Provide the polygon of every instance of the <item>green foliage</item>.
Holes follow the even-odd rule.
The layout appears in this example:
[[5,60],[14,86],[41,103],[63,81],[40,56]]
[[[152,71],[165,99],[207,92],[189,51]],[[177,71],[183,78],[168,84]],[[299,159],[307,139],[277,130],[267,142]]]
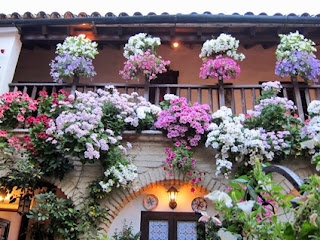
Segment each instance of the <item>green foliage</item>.
[[79,238],[79,232],[78,230],[79,226],[79,222],[78,220],[81,216],[80,212],[74,208],[71,200],[67,199],[57,198],[53,192],[38,194],[36,198],[37,203],[27,216],[28,218],[32,218],[38,221],[44,221],[51,220],[47,227],[47,232],[54,235],[59,238],[67,240],[75,240]]
[[103,106],[103,117],[101,121],[102,127],[104,127],[106,129],[112,129],[114,132],[116,136],[121,135],[122,135],[123,131],[124,131],[125,123],[122,118],[118,118],[117,116],[121,114],[121,113],[120,109],[116,108],[116,106],[110,102],[106,102]]
[[52,234],[56,237],[66,240],[77,240],[81,238],[89,239],[93,239],[93,237],[97,236],[98,226],[101,222],[105,220],[107,215],[107,211],[100,208],[99,204],[89,197],[83,203],[81,209],[76,209],[71,200],[67,199],[59,198],[52,192],[38,194],[36,197],[36,203],[33,209],[29,213],[26,217],[34,219],[40,223],[44,223],[46,234]]

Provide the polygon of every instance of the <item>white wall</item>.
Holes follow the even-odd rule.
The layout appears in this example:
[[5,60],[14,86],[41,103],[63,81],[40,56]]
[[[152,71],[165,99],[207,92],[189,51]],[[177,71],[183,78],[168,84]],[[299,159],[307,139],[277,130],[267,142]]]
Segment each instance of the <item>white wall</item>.
[[14,26],[9,28],[0,28],[0,49],[4,49],[4,54],[0,53],[0,94],[8,92],[9,88],[8,89],[8,84],[12,82],[14,75],[21,48],[22,45],[20,40],[20,36],[17,29]]

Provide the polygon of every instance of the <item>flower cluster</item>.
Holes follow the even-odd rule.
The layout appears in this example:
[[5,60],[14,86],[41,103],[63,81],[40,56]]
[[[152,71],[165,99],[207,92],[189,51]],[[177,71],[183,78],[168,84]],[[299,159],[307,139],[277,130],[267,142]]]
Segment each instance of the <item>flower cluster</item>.
[[58,55],[62,55],[66,52],[70,52],[70,55],[78,57],[83,56],[92,59],[98,54],[97,48],[98,44],[95,42],[93,42],[89,39],[83,34],[81,34],[76,37],[68,37],[64,40],[63,44],[59,43],[58,43],[56,48],[56,52]]
[[0,96],[0,127],[3,129],[11,129],[16,128],[19,124],[23,126],[25,119],[29,116],[35,111],[37,110],[37,101],[33,100],[28,94],[24,94],[20,91],[15,92],[11,92],[5,93]]
[[268,91],[272,90],[275,94],[275,95],[280,92],[281,92],[282,86],[280,82],[278,81],[268,81],[270,82],[266,82],[262,83],[262,88],[264,92],[267,91]]
[[127,44],[126,45],[125,43],[123,56],[127,59],[129,59],[135,57],[144,55],[144,54],[148,49],[153,54],[157,53],[156,52],[156,48],[161,45],[161,43],[160,38],[156,37],[153,37],[144,33],[140,33],[130,37]]
[[220,80],[225,80],[234,79],[239,76],[240,70],[241,72],[240,67],[233,59],[229,58],[225,58],[221,56],[216,57],[218,58],[213,59],[209,59],[204,63],[200,69],[200,72],[199,77],[205,79],[210,78],[208,77],[214,78]]
[[[193,152],[191,151],[191,147],[187,146],[184,145],[179,142],[175,142],[174,150],[172,152],[169,147],[165,149],[167,155],[166,160],[162,162],[164,166],[164,170],[167,172],[170,177],[177,173],[178,174],[183,174],[183,177],[187,180],[193,185],[195,185],[198,183],[202,182],[202,173],[197,170],[196,169],[196,160],[193,156]],[[194,188],[192,188],[191,191],[194,191]]]
[[318,100],[313,100],[309,105],[307,110],[310,118],[305,121],[305,125],[301,130],[301,137],[303,140],[301,144],[302,149],[307,149],[309,154],[312,156],[311,162],[316,165],[316,170],[320,172],[320,101]]
[[289,35],[279,34],[280,42],[277,48],[276,53],[276,57],[277,59],[275,73],[281,77],[290,76],[294,76],[298,75],[302,77],[306,82],[309,80],[317,82],[320,74],[320,61],[316,59],[314,53],[317,49],[314,47],[315,43],[308,39],[307,39],[297,31],[298,32],[292,33],[287,34]]
[[124,79],[129,80],[139,80],[139,74],[143,74],[146,79],[150,81],[157,78],[157,74],[163,73],[167,71],[167,67],[171,62],[163,60],[161,56],[157,56],[156,52],[156,48],[161,44],[160,38],[155,38],[150,36],[145,33],[139,33],[134,36],[130,37],[127,43],[124,48],[124,57],[128,60],[124,64],[123,70],[120,70],[119,73]]
[[235,38],[228,34],[222,33],[215,39],[208,40],[204,43],[199,56],[201,58],[210,58],[223,54],[227,56],[236,60],[244,60],[245,56],[244,54],[236,52],[239,46],[239,40],[236,40]]
[[242,123],[244,119],[243,114],[238,117],[232,116],[232,112],[230,108],[222,107],[218,111],[212,114],[212,122],[209,127],[210,132],[207,134],[206,147],[210,146],[219,152],[216,155],[217,175],[222,174],[226,177],[229,175],[235,162],[243,162],[246,166],[247,164],[254,165],[254,159],[257,158],[262,161],[266,159],[270,159],[272,157],[265,150],[264,144],[260,138],[260,134],[259,130],[252,130],[245,128]]
[[291,53],[290,57],[285,58],[280,61],[277,61],[276,64],[275,73],[281,77],[292,76],[297,75],[301,76],[307,83],[308,80],[317,82],[320,75],[320,60],[316,59],[315,57],[311,55],[307,52],[303,52],[295,50]]
[[270,83],[269,81],[268,86],[275,85],[275,88],[266,87],[265,86],[261,95],[263,97],[259,100],[259,104],[254,106],[254,110],[248,110],[244,124],[246,128],[259,130],[260,134],[260,139],[263,141],[264,147],[270,156],[267,160],[279,160],[294,153],[298,147],[301,139],[300,134],[301,129],[304,124],[295,112],[296,107],[292,101],[285,98],[274,96],[282,86],[277,83]]
[[113,166],[105,171],[104,174],[104,180],[100,181],[99,183],[104,192],[109,193],[107,192],[111,192],[114,188],[124,188],[131,187],[135,188],[137,183],[136,182],[138,175],[137,171],[137,167],[133,164],[129,163],[125,165],[121,163],[116,164],[118,165]]
[[91,162],[102,157],[102,155],[107,154],[109,148],[116,147],[125,152],[126,148],[120,144],[121,136],[123,131],[127,125],[138,129],[140,125],[144,125],[151,124],[156,115],[159,114],[160,108],[153,105],[140,96],[136,93],[128,94],[121,94],[112,86],[107,86],[105,90],[99,89],[97,93],[91,92],[84,93],[76,92],[76,99],[73,103],[68,105],[69,108],[62,112],[56,119],[56,129],[49,129],[55,132],[61,150],[63,149],[65,156],[73,156],[77,157],[83,162]]
[[211,118],[209,114],[210,108],[208,105],[204,104],[194,103],[191,107],[187,102],[186,98],[181,97],[179,98],[172,98],[170,101],[170,108],[161,112],[155,124],[155,127],[161,129],[166,133],[167,137],[178,141],[185,145],[192,146],[197,146],[202,137],[205,133],[209,126],[209,122]]
[[170,63],[169,59],[168,61],[163,60],[161,56],[158,57],[149,50],[148,50],[142,55],[133,56],[127,60],[124,64],[124,69],[119,71],[119,73],[124,79],[131,80],[139,80],[139,74],[141,73],[150,81],[157,78],[157,74],[159,74],[163,73],[167,71],[167,67]]
[[279,61],[284,58],[290,58],[292,54],[295,50],[301,52],[306,52],[314,56],[313,52],[316,52],[315,44],[312,40],[307,39],[301,34],[297,31],[296,32],[287,34],[279,34],[280,40],[280,42],[277,47],[276,52],[277,61]]
[[80,76],[89,78],[93,78],[96,74],[96,73],[92,64],[92,61],[98,53],[97,48],[97,43],[85,38],[85,35],[80,35],[76,37],[69,37],[61,44],[57,44],[56,53],[58,54],[55,58],[50,64],[51,68],[50,74],[55,82],[61,82],[65,78],[69,78],[73,76]]

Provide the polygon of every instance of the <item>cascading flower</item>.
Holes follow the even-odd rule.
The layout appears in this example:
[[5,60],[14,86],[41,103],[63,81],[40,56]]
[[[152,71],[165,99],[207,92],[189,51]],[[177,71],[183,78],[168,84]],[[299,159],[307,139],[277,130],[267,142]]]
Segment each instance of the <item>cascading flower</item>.
[[280,39],[280,43],[277,47],[276,54],[277,61],[276,64],[275,73],[281,77],[292,76],[299,76],[303,78],[306,82],[311,81],[317,82],[320,75],[320,62],[315,56],[314,52],[316,52],[315,44],[312,40],[307,39],[297,31],[295,33],[283,34],[279,34]]
[[97,43],[90,40],[85,37],[86,36],[82,34],[76,37],[67,37],[63,43],[57,44],[56,51],[57,55],[50,65],[51,69],[50,74],[55,82],[62,82],[64,78],[69,78],[73,76],[84,77],[91,78],[91,81],[96,74],[93,66],[92,61],[98,53],[97,48]]
[[186,98],[181,97],[179,98],[174,98],[170,100],[170,108],[161,112],[156,122],[155,123],[155,127],[164,131],[168,138],[171,138],[180,142],[185,145],[193,146],[197,146],[204,134],[207,130],[209,126],[209,122],[211,118],[209,113],[210,107],[206,104],[194,103],[191,107],[187,102]]
[[199,77],[205,79],[209,78],[209,77],[220,80],[227,80],[234,79],[238,77],[240,72],[241,72],[240,67],[233,59],[229,58],[225,58],[221,56],[216,57],[218,58],[213,59],[209,59],[204,63],[200,69],[200,72]]
[[124,64],[123,70],[120,70],[119,73],[124,79],[129,80],[140,80],[138,75],[143,74],[148,81],[150,81],[157,78],[157,74],[167,72],[167,68],[171,61],[164,61],[161,56],[157,56],[156,49],[161,43],[160,38],[150,36],[145,33],[139,33],[129,38],[128,43],[124,47],[124,57],[128,60]]
[[317,59],[312,55],[307,52],[302,52],[295,50],[294,50],[290,56],[290,57],[285,58],[280,61],[277,61],[276,64],[275,73],[281,77],[300,75],[306,82],[311,81],[318,82],[318,79],[320,75],[320,60]]
[[169,59],[168,61],[163,60],[161,56],[158,57],[152,53],[150,52],[152,51],[148,50],[142,55],[140,55],[134,56],[128,59],[124,64],[124,69],[120,71],[119,72],[119,73],[124,79],[129,80],[139,80],[139,76],[140,72],[142,74],[150,81],[157,78],[157,74],[161,74],[162,73],[167,72],[167,68],[166,68],[170,63]]

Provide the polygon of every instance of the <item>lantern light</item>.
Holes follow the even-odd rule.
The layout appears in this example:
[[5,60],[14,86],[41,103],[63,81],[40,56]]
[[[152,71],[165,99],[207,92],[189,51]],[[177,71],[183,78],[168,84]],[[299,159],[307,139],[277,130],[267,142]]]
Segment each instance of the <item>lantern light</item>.
[[176,208],[177,204],[176,199],[177,201],[177,196],[178,192],[177,189],[172,186],[167,192],[169,197],[169,206],[172,210]]

